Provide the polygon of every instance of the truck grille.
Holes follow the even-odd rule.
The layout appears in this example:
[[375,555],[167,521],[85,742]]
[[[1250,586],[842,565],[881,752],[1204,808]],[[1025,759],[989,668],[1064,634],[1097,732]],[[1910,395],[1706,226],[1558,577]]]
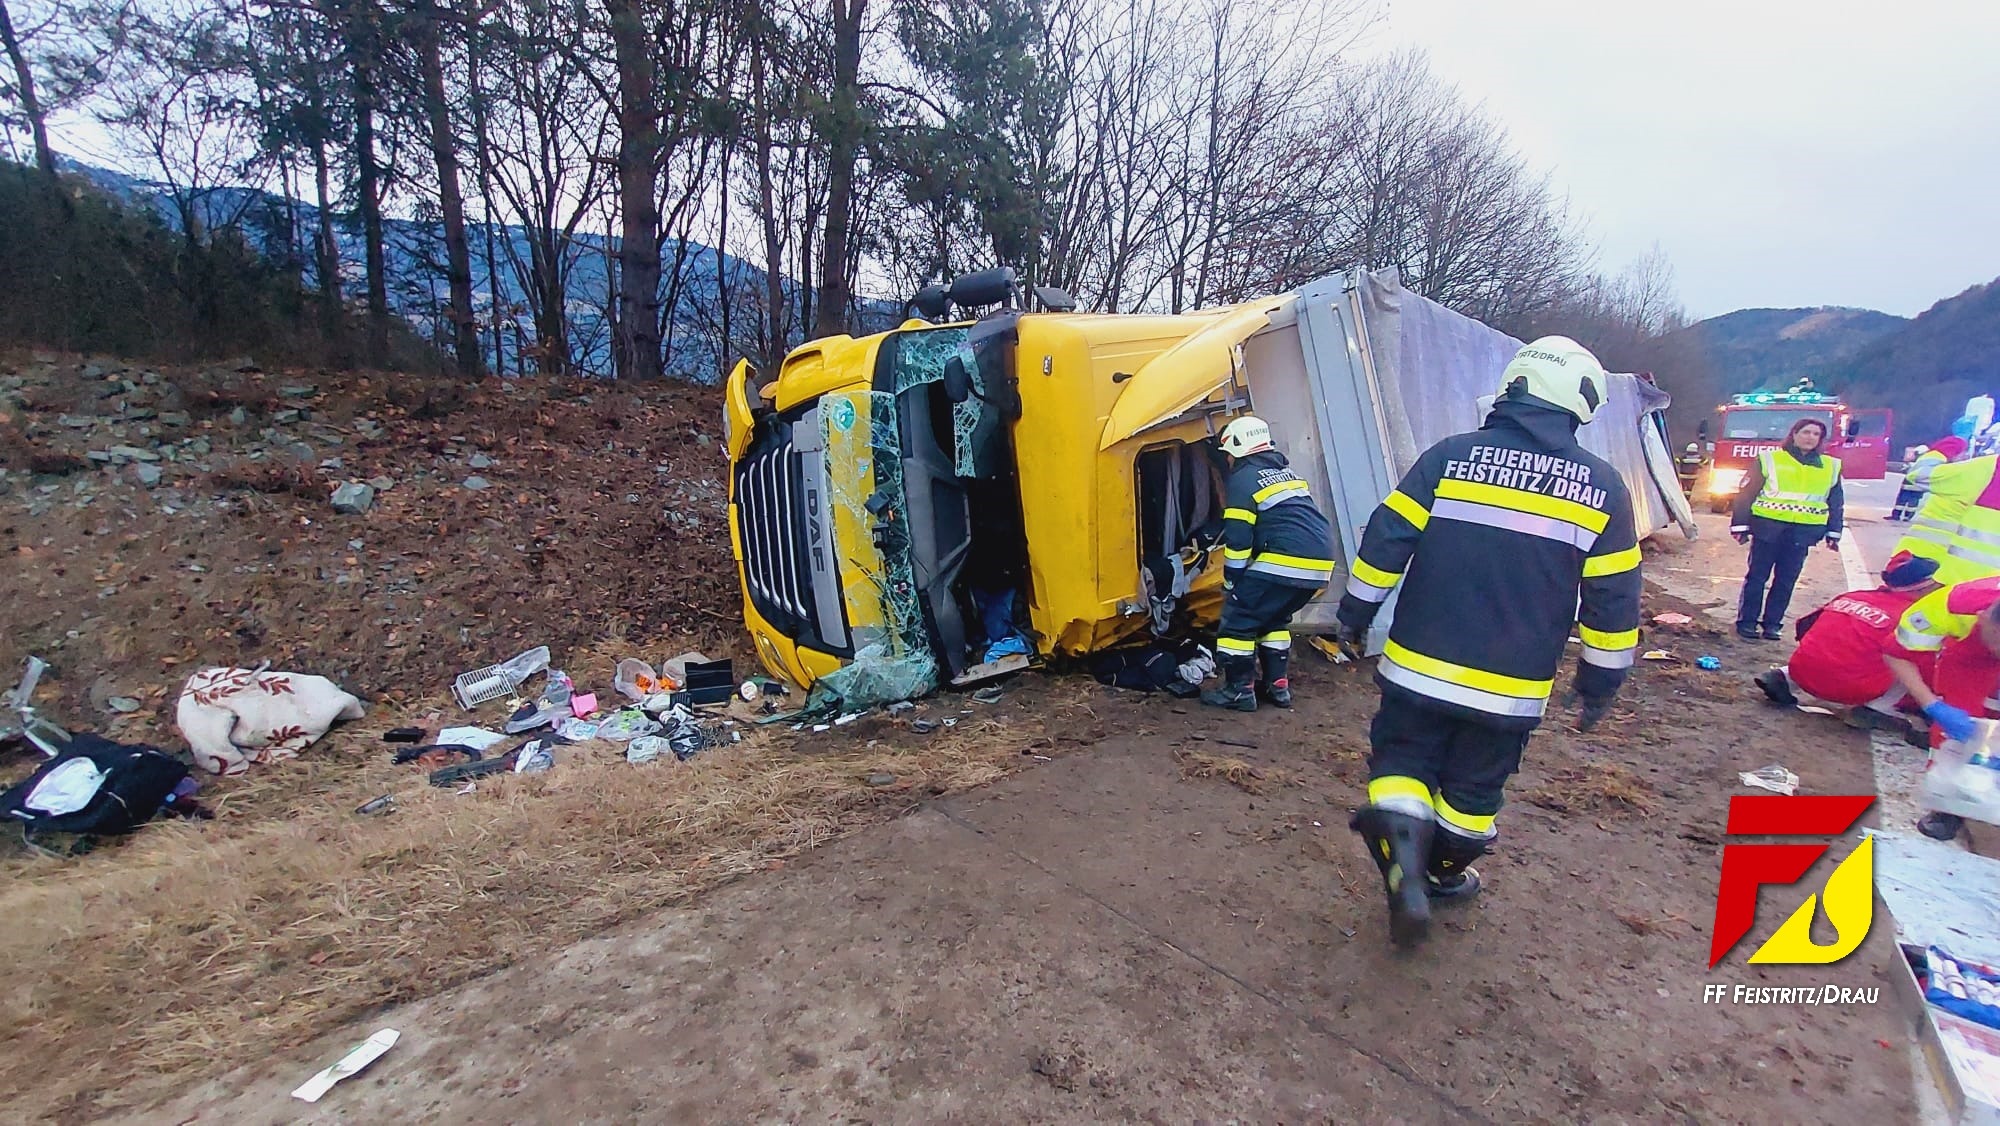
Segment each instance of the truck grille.
[[786,437],[739,461],[736,502],[746,577],[752,596],[766,614],[774,610],[801,622],[811,622],[810,579],[798,536],[804,517],[794,447]]

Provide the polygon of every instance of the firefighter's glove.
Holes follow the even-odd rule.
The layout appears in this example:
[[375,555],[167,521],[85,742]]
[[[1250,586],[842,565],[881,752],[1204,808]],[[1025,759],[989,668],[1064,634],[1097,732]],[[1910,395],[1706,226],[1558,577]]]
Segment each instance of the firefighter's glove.
[[1936,700],[1922,709],[1924,715],[1940,728],[1948,739],[1959,741],[1971,738],[1975,734],[1976,728],[1969,713],[1942,700]]
[[1580,732],[1589,732],[1610,713],[1613,702],[1613,696],[1579,696],[1576,726]]
[[1340,653],[1350,661],[1358,662],[1365,658],[1366,638],[1365,628],[1343,623],[1339,627],[1336,634],[1336,642]]

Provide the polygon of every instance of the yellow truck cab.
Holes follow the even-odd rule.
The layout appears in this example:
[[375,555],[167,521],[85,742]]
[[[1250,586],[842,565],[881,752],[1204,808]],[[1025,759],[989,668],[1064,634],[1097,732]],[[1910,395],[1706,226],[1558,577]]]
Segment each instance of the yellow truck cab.
[[[1229,311],[1179,316],[1074,313],[1060,292],[1044,289],[1044,311],[1018,310],[1011,269],[960,277],[949,290],[919,296],[935,316],[870,336],[821,338],[794,349],[762,389],[747,364],[738,364],[726,387],[731,529],[747,624],[764,667],[793,684],[808,686],[857,659],[898,663],[918,693],[980,664],[987,637],[981,607],[1016,594],[1015,615],[1036,654],[1083,654],[1131,637],[1148,627],[1141,561],[1176,556],[1221,515],[1220,480],[1209,439],[1245,401],[1223,395],[1207,410],[1194,410],[1240,362],[1229,345],[1203,347],[1204,338],[1241,329]],[[1220,603],[1220,565],[1194,575],[1183,603],[1211,623]],[[993,310],[974,320],[946,320],[943,304]],[[1129,425],[1134,435],[1106,444],[1108,432]]]

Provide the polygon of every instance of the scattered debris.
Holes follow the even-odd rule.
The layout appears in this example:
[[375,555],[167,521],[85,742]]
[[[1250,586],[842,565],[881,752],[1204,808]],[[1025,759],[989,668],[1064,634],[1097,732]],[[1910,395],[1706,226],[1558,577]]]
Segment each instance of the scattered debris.
[[505,741],[505,734],[474,726],[458,726],[443,729],[438,733],[437,741],[439,745],[452,745],[469,747],[476,751],[483,752]]
[[1752,772],[1741,772],[1738,777],[1743,785],[1788,796],[1795,794],[1801,780],[1799,776],[1778,764],[1773,764]]
[[977,690],[970,694],[970,698],[977,702],[990,704],[999,702],[1005,693],[999,686],[991,686]]
[[1641,655],[1643,660],[1666,662],[1677,662],[1681,659],[1665,649],[1652,649],[1645,652]]
[[139,711],[142,705],[139,699],[127,696],[112,696],[106,702],[109,709],[117,713],[128,714]]
[[659,735],[645,735],[633,739],[627,744],[626,757],[629,764],[640,764],[651,761],[672,752],[672,745],[668,739]]
[[553,741],[546,739],[539,739],[527,743],[517,750],[513,756],[513,774],[530,774],[547,772],[554,767]]
[[925,718],[915,718],[910,721],[910,729],[917,734],[929,734],[937,730],[940,725],[937,721]]
[[317,1073],[292,1092],[292,1097],[314,1104],[337,1083],[360,1072],[392,1048],[399,1038],[399,1033],[392,1029],[383,1029],[375,1033],[333,1065]]
[[1709,655],[1705,655],[1698,658],[1696,662],[1696,666],[1706,671],[1718,671],[1722,666],[1720,659]]
[[491,483],[481,476],[469,476],[462,482],[462,486],[466,489],[475,491],[484,490],[491,487]]
[[395,811],[395,802],[392,794],[384,794],[359,806],[355,809],[356,814],[365,816],[376,815],[385,815]]
[[453,693],[460,705],[469,710],[482,703],[514,694],[525,681],[548,668],[550,656],[548,646],[540,646],[521,653],[503,662],[460,674],[454,681]]
[[335,721],[361,719],[366,711],[360,700],[323,676],[268,671],[268,664],[254,669],[211,667],[191,676],[182,689],[176,708],[176,727],[191,748],[195,762],[212,773],[232,775],[244,773],[251,764],[291,759],[322,736]]
[[647,697],[664,690],[671,690],[672,686],[662,682],[656,670],[646,661],[636,658],[625,658],[618,661],[615,667],[614,688],[617,693],[634,702],[643,702]]
[[883,788],[895,785],[899,779],[895,774],[884,772],[870,773],[866,778],[866,784],[873,788]]
[[1693,620],[1689,615],[1677,612],[1664,612],[1654,615],[1652,621],[1656,624],[1667,626],[1684,626],[1692,624]]
[[596,734],[597,738],[615,742],[627,742],[640,736],[659,734],[663,729],[660,723],[648,717],[641,709],[628,708],[616,712],[600,723]]

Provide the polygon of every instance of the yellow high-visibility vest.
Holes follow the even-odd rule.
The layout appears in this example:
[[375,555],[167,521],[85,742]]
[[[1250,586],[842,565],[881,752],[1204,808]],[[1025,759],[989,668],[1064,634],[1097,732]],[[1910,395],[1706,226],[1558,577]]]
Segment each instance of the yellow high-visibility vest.
[[1752,515],[1781,522],[1803,524],[1826,524],[1830,518],[1829,495],[1839,478],[1840,460],[1821,454],[1819,466],[1803,464],[1781,447],[1764,450],[1759,456],[1763,479],[1761,488],[1751,507]]
[[2000,458],[1990,455],[1938,466],[1929,476],[1928,486],[1908,532],[1896,543],[1894,550],[1937,561],[1936,582],[1951,584],[2000,573],[2000,512],[1979,503],[1991,487]]

